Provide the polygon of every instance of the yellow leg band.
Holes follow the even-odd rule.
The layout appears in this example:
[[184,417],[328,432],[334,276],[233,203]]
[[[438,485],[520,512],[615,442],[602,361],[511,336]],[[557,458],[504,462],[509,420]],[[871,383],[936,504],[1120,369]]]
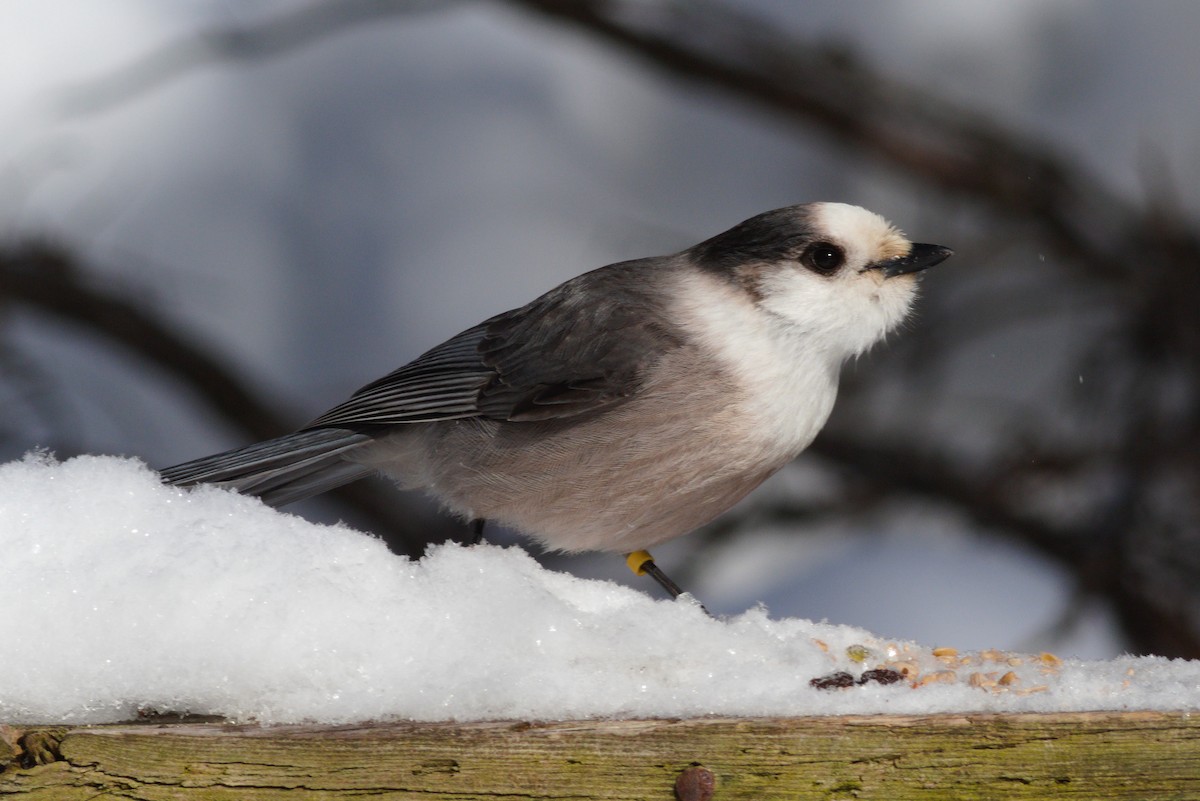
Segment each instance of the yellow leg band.
[[643,550],[639,550],[626,555],[626,561],[629,568],[634,574],[639,576],[646,575],[646,565],[653,562],[653,556],[647,551]]

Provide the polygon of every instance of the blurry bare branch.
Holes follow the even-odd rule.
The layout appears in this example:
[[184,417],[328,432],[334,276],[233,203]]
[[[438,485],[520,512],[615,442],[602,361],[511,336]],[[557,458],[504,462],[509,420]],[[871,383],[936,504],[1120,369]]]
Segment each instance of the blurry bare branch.
[[168,44],[101,79],[65,90],[59,102],[64,111],[79,113],[95,113],[127,101],[164,85],[199,67],[272,58],[317,41],[324,41],[334,34],[390,16],[415,13],[451,5],[450,0],[328,0],[292,9],[250,26],[233,25],[201,32],[194,37]]
[[1124,278],[1137,267],[1140,248],[1156,243],[1200,254],[1200,241],[1193,230],[1157,212],[1140,213],[1043,143],[1028,140],[987,118],[882,76],[844,48],[829,48],[788,35],[724,4],[676,0],[649,3],[624,0],[510,0],[513,4],[574,25],[589,34],[619,46],[672,75],[823,131],[841,146],[872,154],[923,182],[977,199],[1005,214],[1032,223],[1046,241],[1087,265],[1091,277]]
[[[266,439],[295,429],[294,421],[288,421],[222,360],[180,332],[175,325],[111,288],[96,285],[74,255],[66,249],[43,239],[0,245],[0,304],[19,304],[88,330],[91,334],[133,352],[136,356],[183,381],[212,411],[214,415],[240,430],[250,440]],[[383,536],[398,551],[412,554],[421,553],[431,534],[426,521],[415,521],[389,487],[384,489],[360,482],[338,490],[333,496]]]
[[290,428],[270,406],[261,400],[220,362],[186,339],[175,327],[129,300],[107,289],[92,285],[71,254],[63,248],[45,241],[33,241],[6,246],[0,253],[0,300],[21,302],[73,324],[86,326],[97,334],[134,351],[161,369],[184,377],[202,389],[206,400],[220,416],[254,437],[277,436]]

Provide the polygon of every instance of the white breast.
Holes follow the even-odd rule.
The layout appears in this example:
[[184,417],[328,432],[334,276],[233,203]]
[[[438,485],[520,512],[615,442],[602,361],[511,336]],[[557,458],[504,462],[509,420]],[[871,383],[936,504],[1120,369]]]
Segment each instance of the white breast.
[[824,348],[819,338],[806,335],[804,331],[755,305],[748,295],[716,277],[691,273],[679,286],[676,308],[678,319],[692,337],[733,377],[742,397],[737,401],[744,425],[741,436],[758,443],[767,458],[788,461],[809,445],[827,420],[836,398],[838,374],[843,355]]

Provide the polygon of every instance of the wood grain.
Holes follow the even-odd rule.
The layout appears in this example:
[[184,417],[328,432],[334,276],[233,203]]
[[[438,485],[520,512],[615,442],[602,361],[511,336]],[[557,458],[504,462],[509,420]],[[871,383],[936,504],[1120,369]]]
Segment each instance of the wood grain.
[[691,766],[705,766],[714,776],[713,800],[740,799],[1191,799],[1200,798],[1200,718],[1183,713],[1078,713],[1074,714],[849,717],[440,724],[388,723],[347,726],[258,726],[209,724],[123,725],[72,728],[12,727],[14,748],[0,752],[0,797],[65,801],[100,798],[245,800],[365,798],[380,799],[673,799],[679,775]]

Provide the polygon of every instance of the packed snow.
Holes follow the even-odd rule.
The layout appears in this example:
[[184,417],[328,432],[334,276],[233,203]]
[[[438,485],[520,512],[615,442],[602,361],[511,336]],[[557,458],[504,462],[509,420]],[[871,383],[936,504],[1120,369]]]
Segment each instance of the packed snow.
[[610,583],[548,572],[520,548],[440,546],[417,562],[390,553],[378,539],[343,526],[317,525],[239,495],[209,487],[186,490],[162,486],[155,473],[133,459],[82,457],[61,462],[41,453],[0,467],[0,584],[7,613],[0,617],[0,723],[106,723],[159,713],[189,713],[265,723],[388,720],[550,719],[1077,710],[1200,709],[1200,662],[1134,657],[1087,663],[1046,654],[971,653],[894,641],[854,628],[796,619],[775,620],[761,607],[727,619],[711,619],[696,602],[662,600]]

